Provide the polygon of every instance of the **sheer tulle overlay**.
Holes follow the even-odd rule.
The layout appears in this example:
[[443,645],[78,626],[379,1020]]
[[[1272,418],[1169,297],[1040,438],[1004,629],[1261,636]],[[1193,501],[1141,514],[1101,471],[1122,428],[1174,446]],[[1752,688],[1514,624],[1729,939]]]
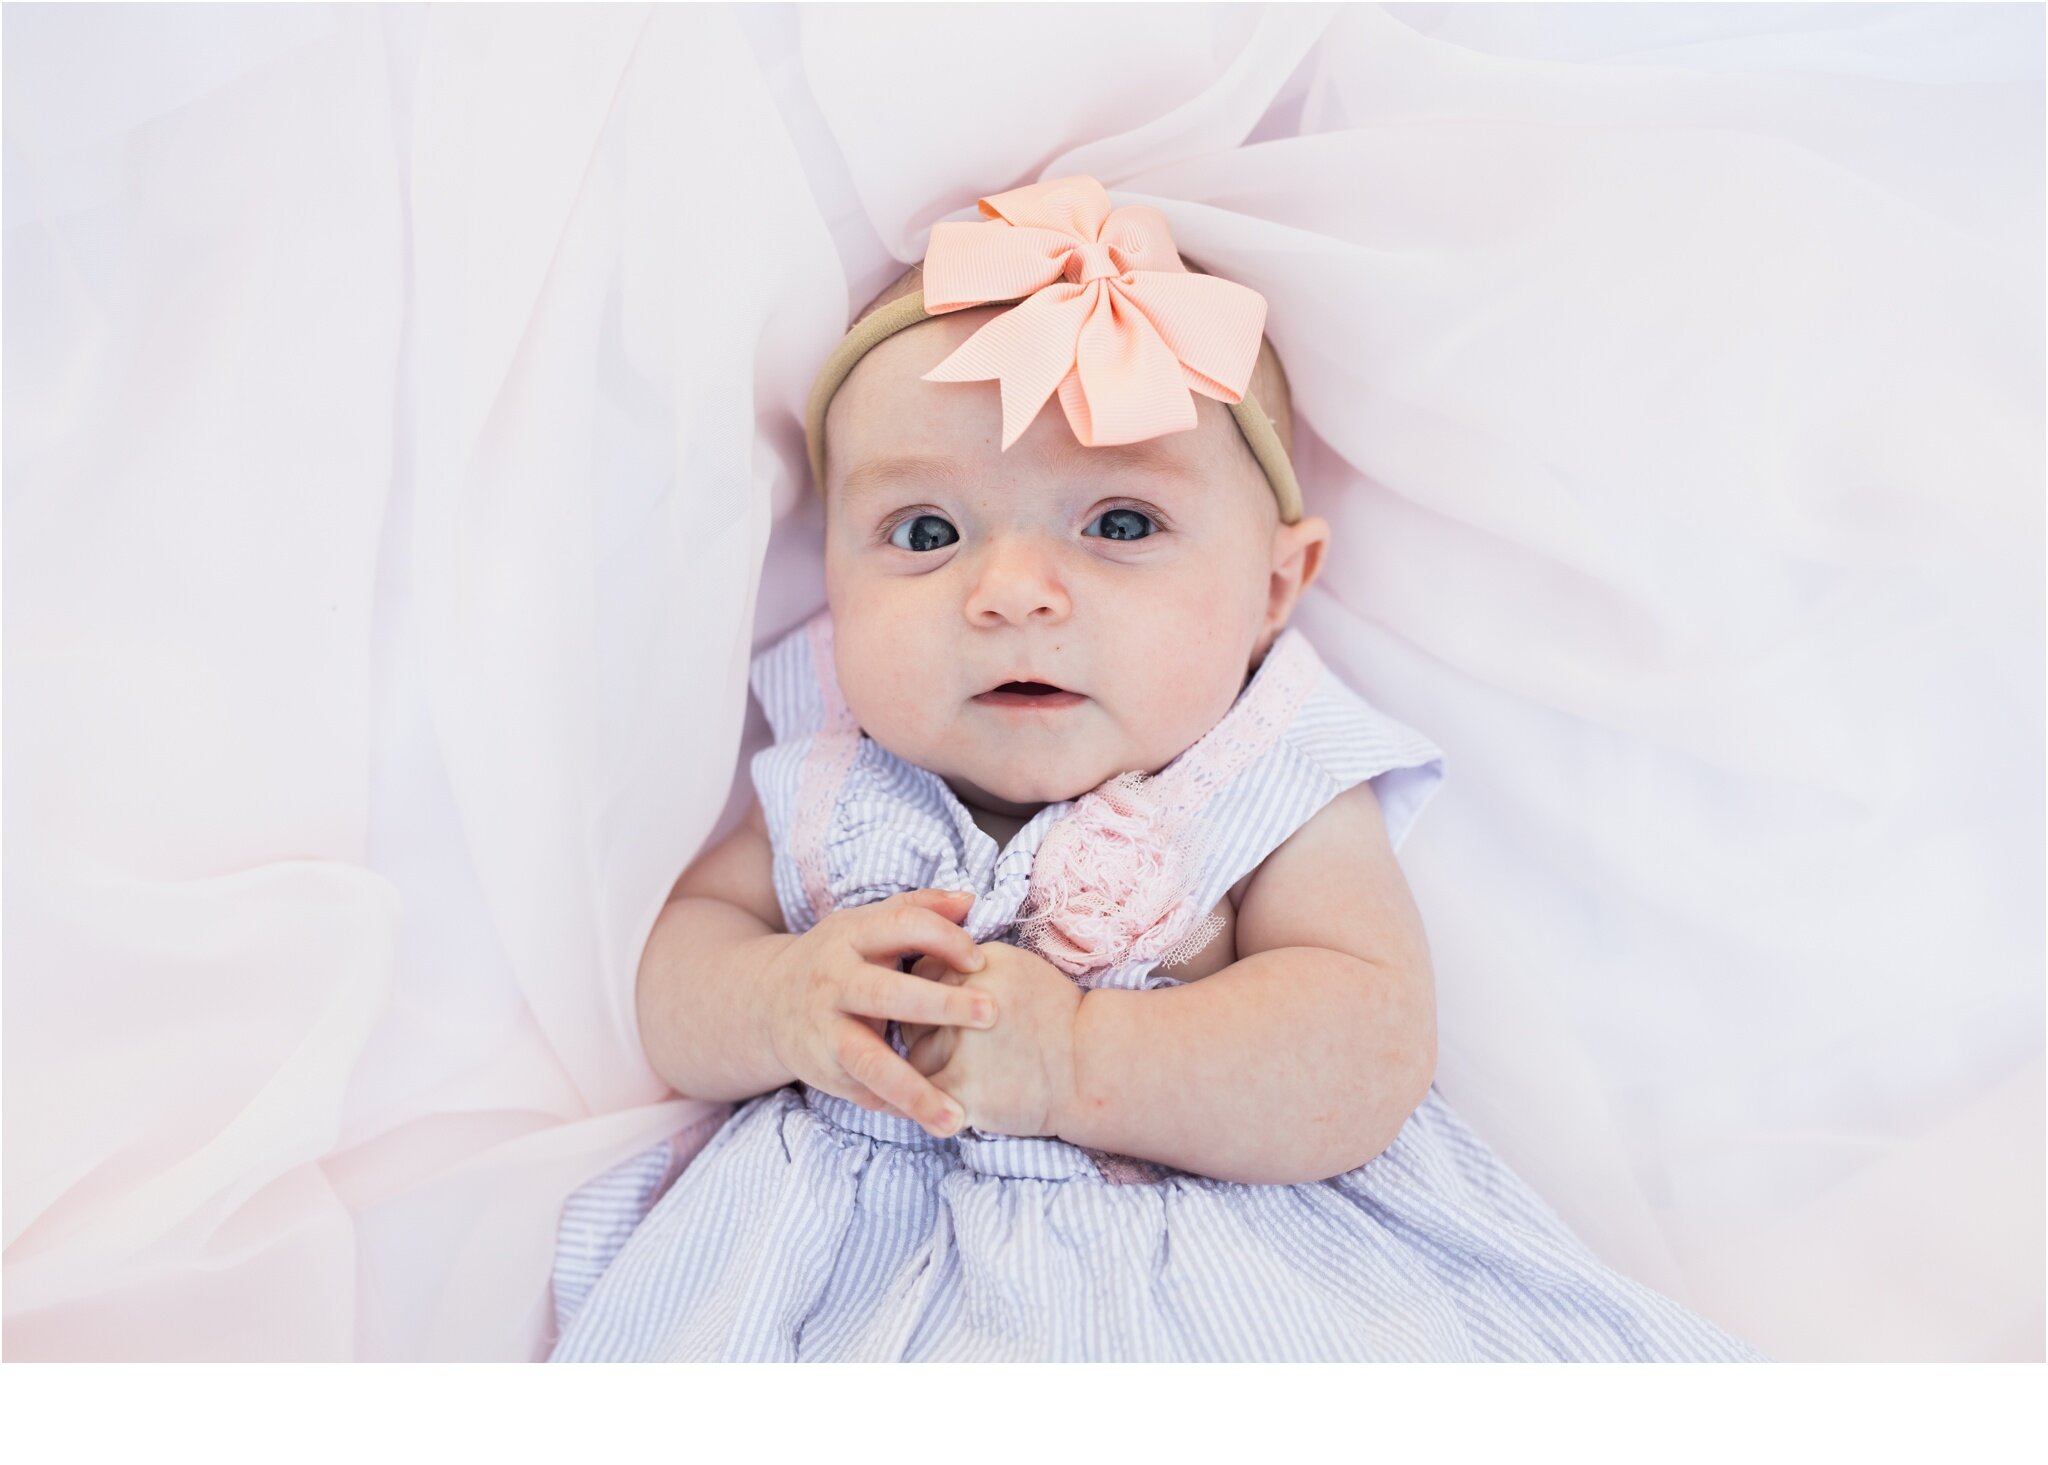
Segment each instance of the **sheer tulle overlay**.
[[989,192],[1082,171],[1165,216],[1186,258],[1261,291],[1294,388],[1301,483],[1337,543],[1299,621],[1344,680],[1441,743],[1459,773],[1402,851],[1437,959],[1444,1097],[1605,1262],[1781,1358],[2040,1358],[2042,1351],[2041,25],[2032,7],[1389,6],[1035,7],[11,7],[6,14],[5,1348],[8,1358],[535,1357],[545,1349],[555,1217],[574,1186],[715,1111],[667,1096],[640,1056],[631,995],[639,950],[676,872],[736,815],[741,761],[766,740],[747,703],[747,657],[819,608],[819,541],[799,422],[810,378],[853,310]]

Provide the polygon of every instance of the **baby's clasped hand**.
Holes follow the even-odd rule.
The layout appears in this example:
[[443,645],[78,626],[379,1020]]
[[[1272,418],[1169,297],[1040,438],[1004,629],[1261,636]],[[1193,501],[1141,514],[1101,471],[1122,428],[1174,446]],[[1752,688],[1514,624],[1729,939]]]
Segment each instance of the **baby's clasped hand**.
[[902,957],[918,953],[934,968],[976,974],[985,967],[982,952],[960,926],[974,898],[967,892],[916,889],[873,904],[833,911],[788,945],[769,972],[769,1035],[775,1058],[803,1083],[870,1109],[902,1113],[939,1138],[955,1133],[965,1121],[962,1109],[889,1047],[883,1036],[887,1020],[928,1025],[948,1034],[964,1026],[989,1026],[1000,1010],[1001,999],[895,970]]
[[1072,980],[1034,952],[992,941],[978,948],[986,963],[971,974],[929,955],[913,966],[912,976],[931,978],[936,984],[986,993],[994,998],[999,1020],[984,1031],[956,1025],[904,1030],[911,1065],[964,1107],[967,1123],[985,1131],[1016,1136],[1055,1135],[1075,1096],[1074,1033],[1083,993]]

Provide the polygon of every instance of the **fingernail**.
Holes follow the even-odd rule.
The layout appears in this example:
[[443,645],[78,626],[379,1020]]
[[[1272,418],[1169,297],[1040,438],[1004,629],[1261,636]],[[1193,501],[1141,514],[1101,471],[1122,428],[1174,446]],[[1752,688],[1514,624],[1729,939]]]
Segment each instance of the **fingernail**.
[[950,1135],[958,1132],[964,1124],[964,1111],[956,1107],[950,1107],[944,1111],[943,1121],[946,1133]]
[[978,972],[986,967],[986,957],[977,949],[970,954],[969,964],[965,969],[970,972]]
[[993,1025],[995,1015],[992,1002],[985,999],[975,1001],[972,1007],[972,1017],[974,1022],[984,1027]]

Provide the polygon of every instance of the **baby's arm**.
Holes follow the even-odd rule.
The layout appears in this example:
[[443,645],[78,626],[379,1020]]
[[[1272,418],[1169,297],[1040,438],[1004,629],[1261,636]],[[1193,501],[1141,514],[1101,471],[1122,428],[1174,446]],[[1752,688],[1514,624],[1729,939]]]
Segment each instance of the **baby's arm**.
[[790,1075],[772,1053],[757,997],[764,968],[789,942],[773,888],[771,846],[762,810],[754,802],[741,825],[682,872],[653,928],[639,966],[636,997],[642,1044],[651,1067],[680,1093],[711,1100],[748,1098],[789,1082]]
[[1302,1183],[1345,1173],[1381,1153],[1427,1094],[1436,1058],[1433,980],[1422,922],[1388,840],[1376,795],[1368,782],[1335,799],[1267,858],[1252,878],[1237,913],[1236,962],[1192,985],[1142,992],[1098,988],[1085,995],[1075,1019],[1073,1090],[1055,1122],[1058,1135],[1079,1145],[1169,1164],[1189,1172],[1248,1183]]

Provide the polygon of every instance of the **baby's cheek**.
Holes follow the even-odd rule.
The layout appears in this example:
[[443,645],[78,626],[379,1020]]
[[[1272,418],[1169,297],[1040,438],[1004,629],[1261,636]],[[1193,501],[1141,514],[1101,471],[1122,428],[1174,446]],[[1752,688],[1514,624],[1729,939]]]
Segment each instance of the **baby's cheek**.
[[918,643],[913,627],[892,628],[884,623],[864,623],[851,631],[841,627],[838,665],[843,695],[869,735],[895,749],[918,744],[929,738],[943,675],[934,672],[931,654]]
[[[1215,723],[1236,698],[1251,643],[1237,617],[1221,615],[1213,602],[1200,607],[1188,606],[1184,613],[1145,632],[1144,647],[1120,659],[1128,672],[1126,706],[1132,722],[1177,752]],[[1139,629],[1128,630],[1135,640]]]

